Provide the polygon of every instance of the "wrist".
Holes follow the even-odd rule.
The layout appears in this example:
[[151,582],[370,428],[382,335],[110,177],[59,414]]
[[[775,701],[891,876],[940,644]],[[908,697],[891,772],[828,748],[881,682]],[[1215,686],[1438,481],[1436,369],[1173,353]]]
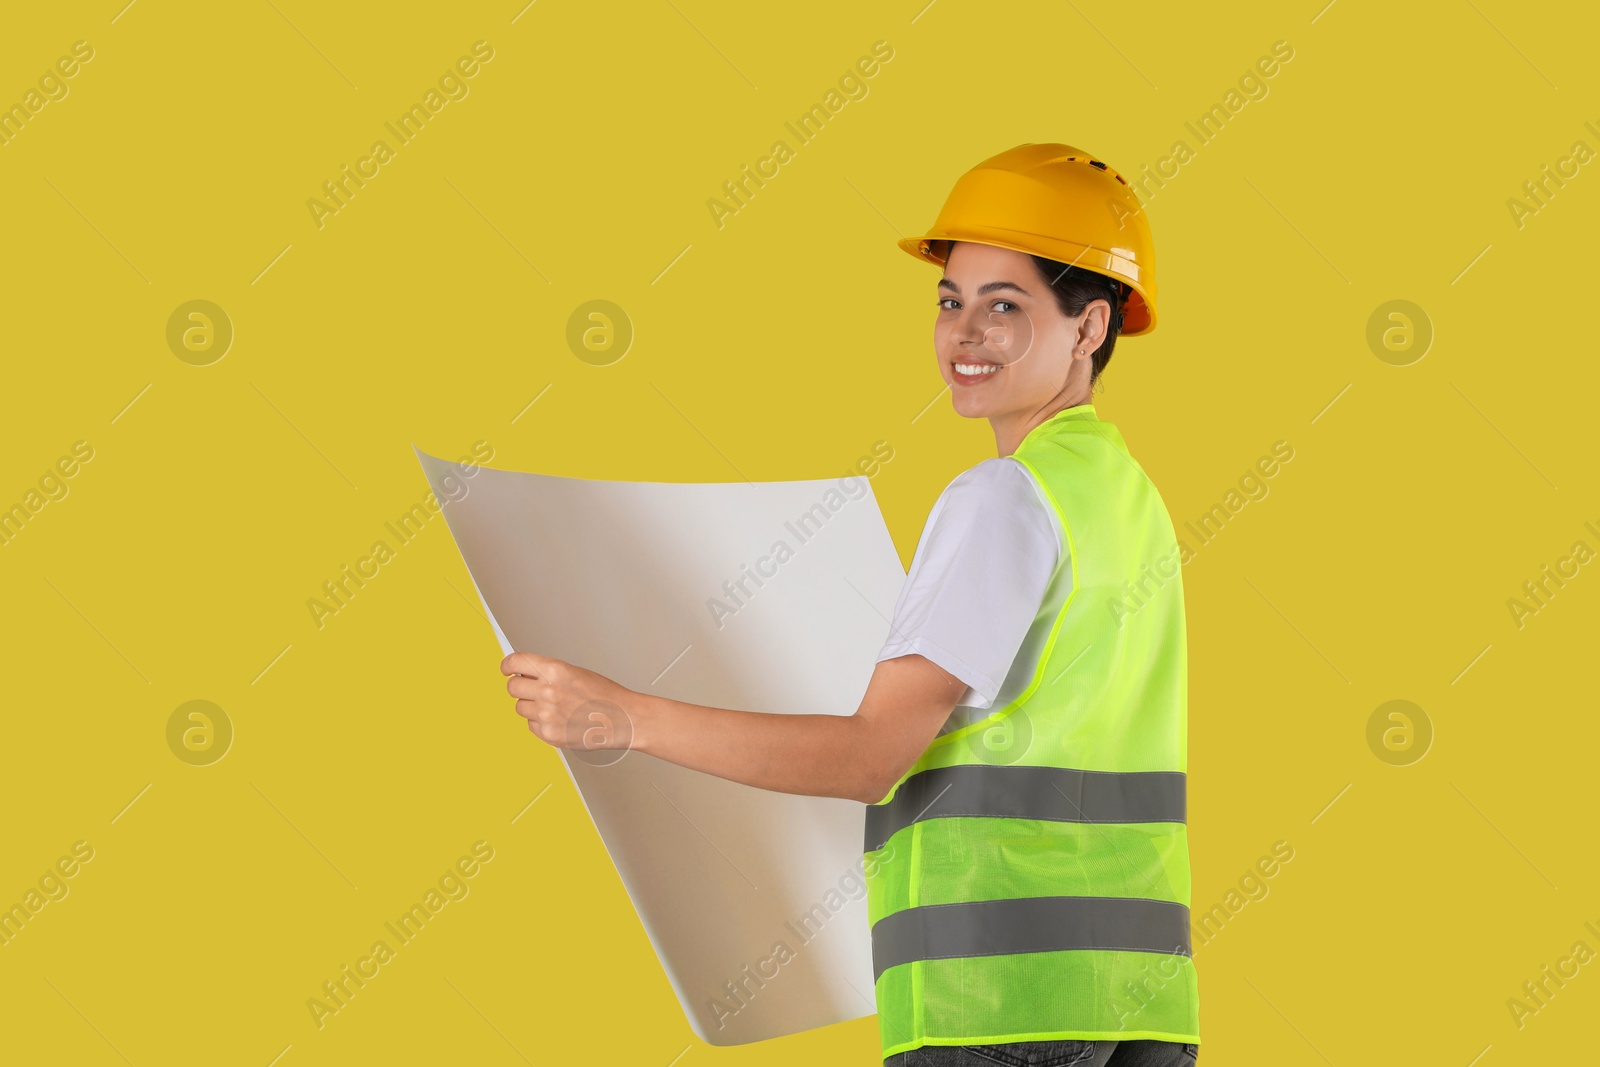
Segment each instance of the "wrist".
[[652,754],[649,747],[655,733],[654,727],[658,719],[658,708],[662,697],[630,690],[624,696],[622,706],[629,729],[626,741],[626,749]]

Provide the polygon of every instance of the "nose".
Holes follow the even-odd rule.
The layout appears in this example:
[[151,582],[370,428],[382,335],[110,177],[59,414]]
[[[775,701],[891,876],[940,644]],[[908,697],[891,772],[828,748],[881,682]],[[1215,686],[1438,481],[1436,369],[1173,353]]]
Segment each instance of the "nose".
[[978,306],[962,308],[950,337],[957,347],[958,352],[985,347],[993,324],[983,309]]
[[1012,322],[999,313],[979,308],[964,308],[952,329],[953,355],[958,358],[968,356],[987,362],[1005,365],[1015,361],[1020,354],[1016,346],[1017,339]]

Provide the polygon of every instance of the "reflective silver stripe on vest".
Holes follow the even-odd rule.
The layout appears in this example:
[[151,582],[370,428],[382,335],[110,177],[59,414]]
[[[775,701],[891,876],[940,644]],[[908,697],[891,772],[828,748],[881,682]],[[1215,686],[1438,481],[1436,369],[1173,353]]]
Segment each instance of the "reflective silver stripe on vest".
[[977,764],[928,769],[905,780],[888,803],[867,806],[864,851],[881,849],[896,832],[921,820],[954,816],[1002,817],[1056,821],[1101,823],[1186,822],[1185,773],[1176,771],[1111,772],[1050,767]]
[[1064,897],[1023,898],[910,907],[881,918],[871,929],[874,981],[893,966],[921,960],[1067,950],[1120,950],[1191,956],[1188,908],[1182,904],[1141,898],[1091,897]]

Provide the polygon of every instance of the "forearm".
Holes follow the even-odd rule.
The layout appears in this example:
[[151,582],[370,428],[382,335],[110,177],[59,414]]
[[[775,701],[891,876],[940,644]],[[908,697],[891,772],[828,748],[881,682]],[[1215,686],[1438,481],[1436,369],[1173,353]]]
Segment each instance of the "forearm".
[[770,714],[704,706],[640,693],[627,710],[633,727],[632,747],[675,764],[759,788],[786,793],[862,800],[869,795],[876,801],[877,779],[866,732],[869,724],[859,717],[824,714]]

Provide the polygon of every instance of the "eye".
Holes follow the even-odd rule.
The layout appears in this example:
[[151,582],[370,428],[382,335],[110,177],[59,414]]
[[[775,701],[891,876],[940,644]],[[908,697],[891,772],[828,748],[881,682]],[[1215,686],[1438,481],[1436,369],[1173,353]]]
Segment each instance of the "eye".
[[993,310],[1000,310],[999,305],[1005,305],[1009,308],[1014,309],[1018,306],[1012,302],[1003,300],[999,300],[995,302],[996,306]]
[[940,310],[953,310],[955,309],[947,306],[947,305],[956,303],[955,298],[940,298],[936,303]]

